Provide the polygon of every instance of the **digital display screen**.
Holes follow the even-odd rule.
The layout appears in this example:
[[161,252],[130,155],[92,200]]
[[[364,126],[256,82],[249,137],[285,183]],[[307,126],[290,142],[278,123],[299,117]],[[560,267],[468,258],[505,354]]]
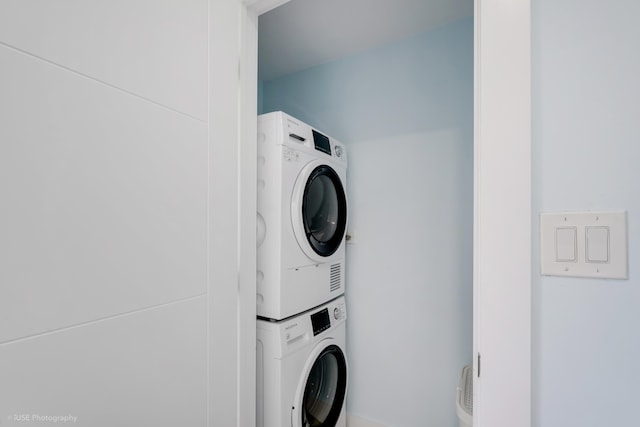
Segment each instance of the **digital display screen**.
[[330,142],[328,137],[312,129],[315,148],[316,150],[321,151],[327,154],[331,155],[331,147]]
[[330,320],[329,313],[327,308],[311,315],[311,319],[313,330],[314,336],[315,336],[322,332],[330,327]]

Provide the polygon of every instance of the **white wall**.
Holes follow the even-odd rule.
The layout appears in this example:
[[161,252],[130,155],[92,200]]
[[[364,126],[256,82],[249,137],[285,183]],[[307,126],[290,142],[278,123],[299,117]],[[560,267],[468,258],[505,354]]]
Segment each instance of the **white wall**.
[[348,191],[350,202],[350,229],[355,235],[356,243],[347,247],[348,354],[350,365],[348,412],[393,427],[425,425],[456,426],[455,391],[460,368],[472,361],[472,232],[473,162],[473,21],[469,19],[409,39],[269,82],[264,82],[262,103],[265,112],[281,109],[325,131],[348,145],[349,154]]
[[607,2],[568,0],[562,1],[540,0],[533,3],[533,131],[534,215],[549,211],[626,209],[628,213],[629,280],[605,280],[547,277],[540,276],[537,236],[538,226],[534,226],[533,331],[534,425],[548,427],[573,426],[592,427],[637,424],[640,374],[637,368],[640,350],[637,328],[640,324],[639,247],[640,201],[638,189],[640,180],[638,135],[640,55],[638,48],[640,3],[630,0]]
[[[209,181],[228,171],[237,180],[236,167],[209,169],[209,153],[224,153],[224,144],[237,151],[234,137],[224,132],[238,125],[216,120],[227,99],[236,100],[238,90],[217,94],[218,109],[209,109],[209,80],[209,60],[217,82],[226,88],[237,84],[238,45],[232,44],[230,34],[239,35],[239,0],[210,3],[206,0],[27,1],[7,0],[0,5],[0,245],[0,414],[1,425],[41,425],[37,420],[17,421],[17,417],[76,415],[76,426],[205,426],[209,416],[224,420],[237,417],[235,392],[225,398],[236,379],[237,354],[222,349],[235,348],[238,331],[216,317],[234,317],[237,295],[236,251],[222,266],[210,261],[208,247],[229,249],[238,243],[235,231],[226,242],[208,242],[208,231],[229,228],[223,213],[209,220]],[[215,65],[218,45],[208,43],[210,35],[224,41],[230,54]],[[218,29],[209,27],[209,12],[232,23]],[[222,179],[229,197],[238,197],[232,180]],[[208,357],[221,362],[228,352],[232,362],[210,368]],[[231,373],[231,380],[215,382],[220,371]],[[212,301],[210,288],[221,290],[230,289]],[[209,307],[233,307],[211,313]],[[210,282],[209,269],[220,276]],[[223,281],[228,270],[233,279]]]

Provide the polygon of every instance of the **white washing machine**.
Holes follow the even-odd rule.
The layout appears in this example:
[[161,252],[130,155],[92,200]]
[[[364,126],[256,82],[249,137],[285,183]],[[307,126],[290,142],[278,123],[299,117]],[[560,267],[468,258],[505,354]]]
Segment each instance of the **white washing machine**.
[[280,322],[259,319],[257,327],[257,392],[256,427],[346,427],[345,405],[347,388],[348,374],[345,345],[345,327],[346,313],[344,296],[325,305]]
[[346,188],[347,154],[343,144],[281,111],[258,116],[258,189],[257,208],[258,212],[257,285],[257,313],[259,317],[281,320],[322,304],[344,293],[345,262],[345,239],[347,223],[347,205]]

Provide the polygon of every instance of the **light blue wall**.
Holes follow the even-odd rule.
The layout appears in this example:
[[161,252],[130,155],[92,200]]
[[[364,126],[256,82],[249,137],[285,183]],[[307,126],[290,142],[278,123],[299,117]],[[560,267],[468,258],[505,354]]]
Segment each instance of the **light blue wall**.
[[455,394],[459,372],[463,365],[472,362],[472,218],[473,162],[473,21],[467,19],[420,36],[268,82],[263,83],[263,112],[282,110],[323,130],[347,144],[349,152],[348,192],[350,200],[350,230],[355,233],[356,243],[347,248],[348,354],[351,372],[348,412],[393,427],[435,426],[456,427]]
[[640,258],[637,235],[640,231],[640,145],[637,126],[640,115],[640,25],[640,2],[633,0],[598,1],[592,0],[538,0],[533,2],[533,202],[535,215],[542,211],[627,209],[628,217],[630,279],[624,281],[544,277],[540,276],[537,236],[538,224],[534,224],[533,329],[533,403],[534,425],[541,427],[590,427],[639,425],[638,402],[640,398],[640,281],[638,277]]

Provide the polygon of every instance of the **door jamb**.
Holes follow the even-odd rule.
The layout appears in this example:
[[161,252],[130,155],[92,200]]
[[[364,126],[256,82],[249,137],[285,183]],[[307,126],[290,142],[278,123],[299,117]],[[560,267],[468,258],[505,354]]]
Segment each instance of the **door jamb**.
[[532,246],[531,171],[531,0],[512,0],[508,2],[489,0],[475,0],[474,27],[474,300],[474,425],[482,427],[531,426],[531,250]]
[[[474,380],[476,414],[474,421],[476,427],[530,426],[531,422],[531,213],[531,97],[530,0],[514,0],[507,5],[491,0],[475,0],[474,53],[475,57],[474,158],[474,354],[483,353],[483,381]],[[239,327],[238,396],[237,409],[239,426],[253,425],[255,421],[255,242],[256,147],[258,16],[290,0],[242,0],[239,109],[239,199],[240,207]],[[497,334],[513,347],[515,338],[519,346],[518,359],[509,364],[491,363],[495,352],[509,352],[509,347],[494,348],[495,340],[486,344],[486,338],[495,334],[495,322],[484,322],[479,313],[492,313],[494,321],[499,318],[516,326],[508,328],[507,336]],[[517,65],[502,63],[499,57],[511,57],[502,51],[505,38],[509,41],[509,53],[517,53]],[[502,378],[501,393],[497,396],[489,378]],[[501,415],[494,413],[491,402],[503,401]],[[500,240],[494,235],[504,223],[512,226],[502,229]],[[508,262],[509,266],[506,274],[498,268]],[[505,395],[516,405],[504,404]],[[502,311],[497,307],[511,307]],[[516,163],[509,155],[515,154]]]

